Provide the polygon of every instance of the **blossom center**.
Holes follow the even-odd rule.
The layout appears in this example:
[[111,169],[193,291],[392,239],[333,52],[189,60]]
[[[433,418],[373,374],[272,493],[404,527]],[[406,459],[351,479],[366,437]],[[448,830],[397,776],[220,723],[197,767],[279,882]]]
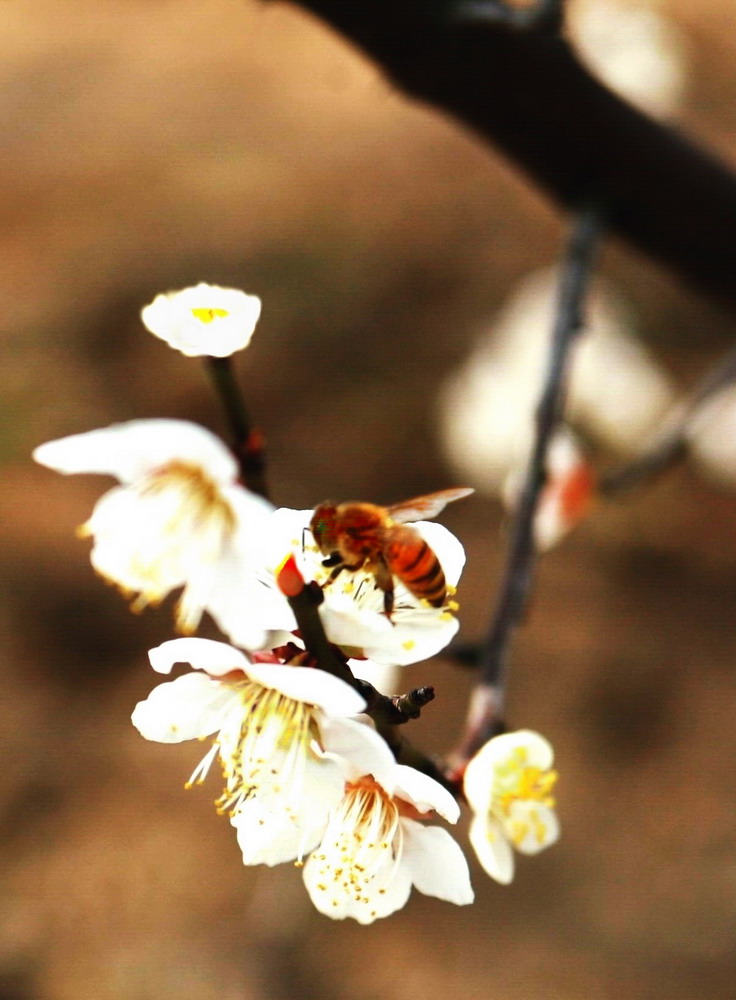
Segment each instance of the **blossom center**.
[[372,777],[367,776],[355,782],[347,783],[343,800],[333,813],[320,846],[311,856],[309,863],[316,867],[315,883],[317,890],[327,896],[332,907],[336,909],[343,908],[346,902],[370,905],[376,893],[383,895],[401,857],[402,840],[399,810],[395,802]]
[[494,807],[498,809],[506,816],[510,814],[512,806],[515,802],[537,802],[548,808],[554,808],[555,801],[551,793],[557,781],[557,771],[540,769],[527,763],[528,757],[526,749],[519,746],[507,759],[504,763],[496,766],[494,778],[494,793],[493,797]]
[[203,324],[212,324],[216,319],[225,318],[230,314],[227,310],[217,307],[205,308],[203,307],[191,308],[192,315]]
[[[216,741],[226,783],[223,793],[217,803],[218,810],[235,815],[244,802],[258,794],[260,798],[276,797],[288,813],[295,814],[302,799],[307,764],[319,757],[313,746],[318,741],[319,733],[313,707],[248,679],[237,684],[239,696],[228,713]],[[204,773],[196,772],[192,780],[203,780]]]

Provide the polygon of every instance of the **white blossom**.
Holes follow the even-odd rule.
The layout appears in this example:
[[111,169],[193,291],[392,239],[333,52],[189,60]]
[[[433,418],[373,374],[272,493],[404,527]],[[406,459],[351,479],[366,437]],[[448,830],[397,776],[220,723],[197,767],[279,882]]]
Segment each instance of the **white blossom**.
[[[595,477],[592,467],[586,458],[575,436],[565,427],[560,427],[553,435],[547,451],[545,467],[546,480],[540,493],[533,520],[533,532],[536,545],[542,552],[552,548],[588,514],[593,503],[595,492]],[[510,511],[516,508],[526,472],[526,468],[513,470],[509,475],[503,488],[502,497]]]
[[[447,457],[461,477],[492,495],[499,495],[510,472],[525,468],[531,451],[535,409],[541,393],[557,299],[558,276],[556,269],[544,269],[525,278],[502,310],[489,335],[480,341],[461,368],[447,378],[441,396],[441,428]],[[674,393],[669,379],[636,336],[634,323],[625,305],[602,283],[595,284],[586,310],[585,327],[571,355],[566,419],[575,428],[581,428],[590,438],[623,457],[636,455],[673,405]]]
[[288,623],[288,606],[282,598],[256,581],[257,547],[272,514],[272,506],[237,483],[238,467],[232,454],[218,438],[200,426],[180,420],[151,419],[131,421],[49,442],[34,450],[35,460],[62,473],[93,473],[113,475],[122,483],[105,493],[96,505],[89,520],[79,529],[82,537],[93,537],[91,560],[96,571],[133,598],[133,611],[162,601],[171,590],[184,587],[175,615],[182,632],[194,632],[205,608],[232,639],[249,648],[260,648],[265,640],[265,629],[280,629],[282,619]]
[[[290,551],[294,554],[301,574],[306,581],[315,580],[323,586],[324,600],[319,609],[327,638],[341,648],[347,656],[368,658],[378,664],[404,665],[431,657],[448,644],[457,632],[458,622],[452,612],[456,606],[449,596],[446,607],[434,608],[415,596],[395,577],[394,607],[390,620],[384,612],[384,594],[376,585],[373,575],[366,571],[344,570],[330,582],[331,569],[327,567],[309,529],[313,511],[282,508],[273,513],[271,536],[268,544],[273,551],[268,565],[275,566]],[[453,594],[465,562],[464,550],[459,541],[443,526],[433,522],[422,521],[411,525],[432,548],[444,572],[449,595]]]
[[346,780],[344,798],[332,809],[322,840],[304,864],[304,881],[316,909],[334,919],[352,918],[366,925],[405,906],[413,885],[421,892],[462,906],[473,901],[467,863],[455,840],[443,829],[418,822],[434,811],[454,824],[460,811],[454,797],[438,782],[411,767],[397,764],[384,740],[366,724],[346,722],[338,727],[327,723],[324,734],[325,747],[339,763]]
[[535,854],[556,842],[559,836],[559,825],[554,809],[555,804],[551,794],[557,778],[556,772],[552,770],[553,750],[548,741],[538,733],[528,730],[521,730],[491,738],[467,765],[464,777],[464,792],[474,814],[468,835],[482,866],[491,877],[502,884],[511,883],[514,872],[514,856],[512,848],[524,854]]
[[687,55],[685,42],[676,25],[650,3],[627,3],[620,0],[577,0],[569,6],[567,21],[571,37],[583,60],[594,75],[619,95],[653,116],[667,119],[674,118],[682,105],[687,79]]
[[366,707],[363,698],[346,683],[318,669],[255,661],[228,644],[197,638],[171,640],[150,651],[150,661],[156,672],[169,673],[176,662],[188,662],[198,673],[187,673],[157,686],[132,714],[132,722],[146,739],[170,743],[216,735],[211,747],[192,773],[190,784],[203,782],[213,762],[218,758],[224,772],[225,788],[217,803],[219,811],[228,812],[236,829],[245,864],[276,864],[302,856],[319,841],[330,809],[343,796],[344,778],[339,764],[322,750],[322,728],[330,717],[336,730],[344,719],[331,718],[356,715]]
[[186,356],[203,356],[226,357],[248,346],[261,312],[261,300],[256,296],[247,294],[239,290],[202,283],[182,290],[159,295],[141,311],[141,319],[149,331]]
[[729,385],[705,401],[697,408],[688,422],[687,431],[690,452],[698,468],[720,485],[732,488],[736,485],[736,386]]

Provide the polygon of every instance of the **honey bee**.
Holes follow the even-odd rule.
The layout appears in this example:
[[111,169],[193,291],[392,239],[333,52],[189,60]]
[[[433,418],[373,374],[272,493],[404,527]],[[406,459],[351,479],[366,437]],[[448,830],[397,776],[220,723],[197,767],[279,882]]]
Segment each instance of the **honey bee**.
[[405,523],[437,516],[448,503],[465,497],[474,492],[472,488],[453,488],[418,497],[387,507],[361,502],[333,503],[325,502],[316,507],[309,527],[320,551],[324,556],[323,565],[333,569],[324,586],[328,585],[344,570],[356,571],[363,570],[373,575],[376,585],[384,593],[384,611],[390,619],[394,605],[394,576],[414,595],[434,607],[443,607],[447,598],[447,587],[443,570],[435,553],[415,528]]

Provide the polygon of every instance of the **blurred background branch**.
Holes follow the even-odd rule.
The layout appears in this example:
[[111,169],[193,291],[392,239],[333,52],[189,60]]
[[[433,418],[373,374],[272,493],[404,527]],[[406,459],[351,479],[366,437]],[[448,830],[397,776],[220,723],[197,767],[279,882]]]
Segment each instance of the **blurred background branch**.
[[610,230],[718,300],[736,307],[736,240],[736,177],[724,164],[672,128],[648,117],[606,89],[580,64],[566,40],[544,28],[523,31],[498,19],[461,18],[462,6],[448,0],[299,0],[300,5],[322,18],[368,54],[407,93],[453,115],[486,137],[561,205],[571,208],[593,199],[607,205]]

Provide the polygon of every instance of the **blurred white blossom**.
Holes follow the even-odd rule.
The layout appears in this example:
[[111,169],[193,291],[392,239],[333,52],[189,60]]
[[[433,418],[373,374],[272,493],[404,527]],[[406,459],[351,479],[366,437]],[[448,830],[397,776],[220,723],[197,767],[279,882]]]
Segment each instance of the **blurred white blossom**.
[[261,312],[261,300],[256,296],[247,294],[239,290],[202,283],[179,291],[160,294],[141,311],[141,319],[149,331],[186,356],[203,356],[226,357],[248,346]]
[[736,386],[731,384],[700,405],[688,423],[687,431],[690,453],[698,466],[704,473],[723,486],[736,487]]
[[237,483],[238,467],[232,454],[218,438],[198,425],[180,420],[152,419],[131,421],[49,442],[34,449],[35,461],[63,473],[94,473],[115,476],[122,484],[103,494],[79,534],[93,538],[91,560],[96,571],[134,598],[133,611],[162,601],[170,591],[183,586],[176,613],[178,627],[185,633],[196,630],[204,610],[208,610],[223,630],[247,648],[262,648],[266,629],[282,627],[290,612],[285,600],[256,581],[256,545],[267,528],[273,506]]
[[572,41],[589,70],[612,90],[645,112],[659,118],[675,118],[682,104],[687,80],[687,53],[684,39],[677,26],[651,3],[632,3],[625,0],[572,0],[567,9],[567,27]]
[[[558,279],[556,269],[544,269],[523,280],[496,320],[490,335],[479,343],[461,368],[448,378],[441,394],[441,430],[448,459],[461,478],[493,495],[499,495],[509,474],[527,465],[533,437],[533,417],[542,386],[557,303]],[[634,334],[634,325],[624,306],[602,284],[594,285],[586,307],[585,328],[572,353],[566,416],[568,421],[607,448],[623,456],[635,455],[671,406],[674,396],[669,379]]]
[[[547,450],[545,471],[546,479],[540,494],[534,516],[533,529],[535,543],[538,549],[545,551],[553,547],[589,513],[595,494],[595,474],[578,441],[568,428],[561,427],[554,434]],[[502,497],[509,510],[514,510],[517,505],[526,470],[518,467],[510,473],[503,488]]]
[[552,771],[553,751],[548,741],[532,730],[520,730],[491,738],[466,766],[463,791],[474,814],[468,835],[482,866],[491,877],[502,884],[511,883],[514,873],[514,856],[512,848],[524,854],[535,854],[556,842],[559,836],[559,825],[554,809],[555,804],[551,794],[557,779],[557,773]]
[[462,906],[474,901],[467,863],[457,843],[443,828],[423,825],[419,820],[435,812],[454,824],[460,809],[451,794],[437,781],[408,766],[397,764],[385,741],[367,725],[347,720],[341,725],[325,724],[324,745],[341,767],[346,781],[344,797],[332,810],[321,842],[314,850],[304,865],[304,882],[317,910],[334,919],[352,918],[365,925],[394,912],[406,904],[413,885],[421,892]]
[[132,722],[145,738],[167,744],[216,735],[211,748],[194,771],[189,783],[202,782],[216,758],[224,771],[225,787],[217,808],[230,814],[246,864],[277,864],[303,855],[319,842],[329,811],[343,796],[344,778],[339,765],[322,751],[321,727],[330,716],[353,716],[365,709],[364,699],[346,683],[320,670],[252,660],[228,644],[197,638],[171,640],[150,651],[151,664],[158,673],[170,673],[174,663],[187,662],[199,673],[188,673],[157,686],[132,714]]

